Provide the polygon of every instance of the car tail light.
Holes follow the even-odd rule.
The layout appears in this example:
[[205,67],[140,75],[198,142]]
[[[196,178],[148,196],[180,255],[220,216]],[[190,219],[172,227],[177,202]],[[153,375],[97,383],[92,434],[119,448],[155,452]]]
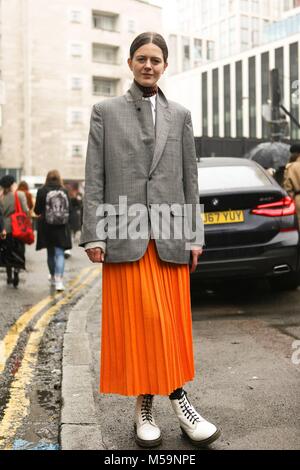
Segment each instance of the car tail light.
[[251,211],[252,214],[264,216],[269,217],[278,217],[296,215],[296,210],[295,203],[291,197],[287,196],[276,202],[262,205],[258,205],[256,208]]

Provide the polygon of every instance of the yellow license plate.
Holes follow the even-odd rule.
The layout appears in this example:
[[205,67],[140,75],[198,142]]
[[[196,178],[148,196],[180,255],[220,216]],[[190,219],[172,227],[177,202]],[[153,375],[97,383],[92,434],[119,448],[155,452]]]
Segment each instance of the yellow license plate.
[[236,211],[213,212],[201,214],[202,216],[203,221],[205,225],[222,224],[241,223],[245,222],[244,213],[241,209],[240,210]]

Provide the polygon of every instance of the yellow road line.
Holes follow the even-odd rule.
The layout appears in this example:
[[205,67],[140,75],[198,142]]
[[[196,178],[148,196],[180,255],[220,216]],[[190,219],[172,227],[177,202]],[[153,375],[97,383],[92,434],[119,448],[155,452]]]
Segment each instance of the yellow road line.
[[[42,300],[37,304],[22,314],[14,324],[10,328],[5,336],[1,341],[0,362],[0,374],[2,373],[5,367],[6,362],[12,353],[16,345],[20,335],[27,326],[32,319],[39,313],[51,302],[61,297],[62,296],[61,292],[53,296],[49,296]],[[81,273],[68,283],[67,288],[74,288],[80,281],[85,274],[93,269],[92,267],[82,269]]]
[[44,333],[51,320],[61,307],[69,302],[79,291],[92,282],[95,277],[101,272],[97,267],[86,279],[86,280],[60,300],[57,304],[46,311],[35,324],[34,331],[30,334],[21,365],[9,390],[10,398],[4,412],[4,417],[0,424],[0,448],[7,450],[12,448],[13,441],[16,433],[27,413],[30,403],[26,393],[33,377],[35,365],[37,364],[39,346]]

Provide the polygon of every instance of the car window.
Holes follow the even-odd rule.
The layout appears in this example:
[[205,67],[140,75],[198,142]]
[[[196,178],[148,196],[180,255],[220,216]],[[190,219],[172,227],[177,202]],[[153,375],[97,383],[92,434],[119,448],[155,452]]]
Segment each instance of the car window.
[[198,182],[200,191],[219,190],[225,190],[256,187],[271,186],[272,184],[268,178],[259,168],[247,166],[220,166],[216,167],[198,167]]

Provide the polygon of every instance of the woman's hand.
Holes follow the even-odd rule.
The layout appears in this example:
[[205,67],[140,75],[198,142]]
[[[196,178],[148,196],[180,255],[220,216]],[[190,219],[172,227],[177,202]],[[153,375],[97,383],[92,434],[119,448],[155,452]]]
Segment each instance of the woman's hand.
[[7,233],[5,229],[4,228],[0,235],[0,238],[4,240],[5,238],[6,240],[6,237]]
[[90,248],[92,249],[87,249],[86,252],[91,262],[96,263],[103,263],[104,261],[105,255],[104,251],[100,248]]
[[192,273],[196,271],[197,266],[199,257],[202,255],[203,251],[203,249],[201,248],[195,248],[191,250],[191,259],[192,263],[190,269],[190,273]]

